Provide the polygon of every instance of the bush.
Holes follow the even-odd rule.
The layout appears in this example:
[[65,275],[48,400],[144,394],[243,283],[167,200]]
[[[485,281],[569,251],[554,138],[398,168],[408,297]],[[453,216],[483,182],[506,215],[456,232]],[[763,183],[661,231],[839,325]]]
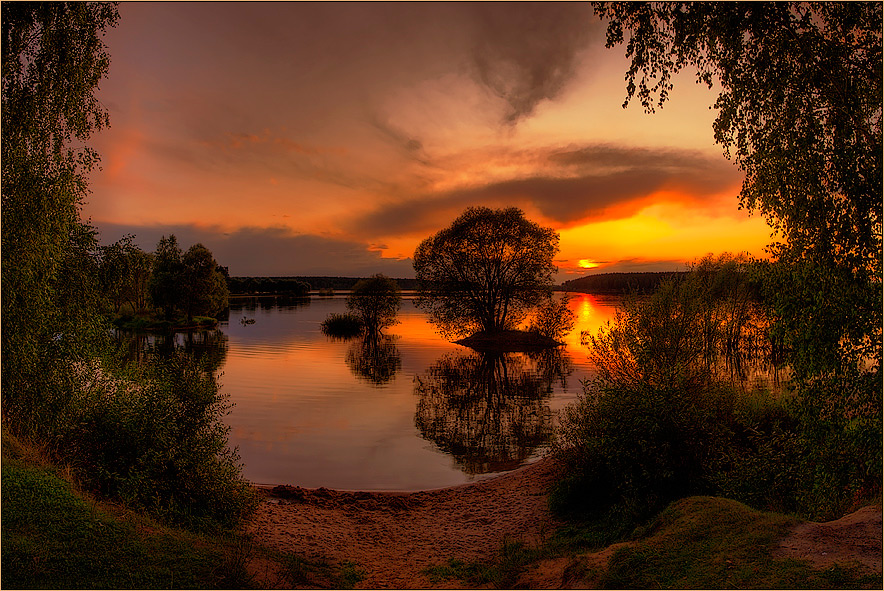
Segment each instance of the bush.
[[231,527],[237,525],[254,508],[256,499],[250,486],[242,477],[238,453],[227,446],[227,428],[222,419],[230,407],[225,395],[221,394],[212,373],[180,351],[166,359],[158,358],[143,366],[129,369],[129,374],[122,378],[110,378],[97,369],[83,370],[84,383],[66,410],[57,433],[51,434],[56,448],[62,449],[84,485],[109,498],[119,499],[130,506],[146,509],[170,522],[198,528]]
[[567,471],[550,496],[553,509],[606,515],[619,523],[633,523],[663,508],[669,501],[694,494],[723,494],[761,509],[797,513],[809,519],[826,520],[840,516],[881,495],[882,471],[881,378],[877,369],[794,382],[794,393],[778,398],[763,392],[742,393],[729,384],[721,366],[752,350],[771,351],[769,344],[758,347],[758,330],[744,330],[753,300],[741,286],[740,274],[723,265],[724,283],[712,264],[704,264],[680,281],[666,281],[648,301],[628,298],[611,323],[594,336],[583,335],[598,372],[577,403],[564,409],[555,449]]
[[598,378],[586,384],[580,400],[563,411],[556,450],[569,469],[567,478],[557,486],[551,499],[555,509],[601,514],[611,510],[629,520],[642,520],[682,496],[710,492],[711,477],[723,463],[732,425],[734,390],[713,375],[705,356],[703,327],[697,309],[699,302],[690,286],[673,281],[664,282],[658,292],[648,301],[629,298],[615,316],[615,322],[588,339],[592,346],[589,353],[597,368]]
[[351,338],[357,336],[362,333],[364,327],[361,317],[351,314],[345,314],[331,313],[321,324],[321,331],[328,336],[342,338]]
[[599,516],[610,511],[632,521],[638,521],[651,515],[673,500],[689,495],[709,493],[713,487],[710,477],[721,465],[729,436],[732,390],[711,382],[707,387],[688,391],[655,387],[621,389],[599,384],[591,386],[578,403],[565,409],[559,432],[558,451],[569,467],[567,479],[557,485],[550,500],[557,511],[574,511]]
[[538,308],[528,330],[558,341],[572,330],[576,322],[576,315],[568,307],[570,296],[565,294],[557,301],[551,298]]

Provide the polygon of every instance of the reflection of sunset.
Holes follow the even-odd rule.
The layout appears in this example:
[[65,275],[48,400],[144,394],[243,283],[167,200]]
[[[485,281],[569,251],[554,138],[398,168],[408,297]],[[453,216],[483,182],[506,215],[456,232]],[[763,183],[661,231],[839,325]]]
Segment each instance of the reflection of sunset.
[[585,357],[586,352],[581,342],[580,336],[582,332],[587,331],[594,335],[608,321],[613,319],[616,304],[620,300],[616,297],[579,293],[569,293],[569,308],[577,317],[575,327],[565,338],[567,349],[574,357]]

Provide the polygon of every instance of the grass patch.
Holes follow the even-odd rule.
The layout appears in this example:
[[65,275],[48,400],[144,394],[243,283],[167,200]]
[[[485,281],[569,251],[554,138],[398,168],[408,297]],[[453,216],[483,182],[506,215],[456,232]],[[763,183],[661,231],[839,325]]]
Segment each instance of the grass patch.
[[475,585],[490,585],[495,588],[513,588],[520,575],[528,565],[549,555],[550,551],[547,546],[531,547],[519,541],[505,540],[502,545],[496,558],[491,563],[485,563],[478,561],[465,561],[453,558],[444,565],[433,565],[422,570],[432,583],[437,583],[450,580],[460,580]]
[[843,565],[823,570],[815,570],[806,563],[792,559],[774,559],[771,551],[776,541],[798,522],[795,518],[777,513],[756,511],[736,501],[709,497],[693,497],[674,502],[646,527],[647,535],[633,544],[619,549],[612,557],[601,583],[604,588],[843,588],[880,588],[882,577],[865,575],[857,569]]
[[[570,556],[571,560],[562,575],[579,588],[585,584],[597,588],[668,588],[672,589],[731,588],[881,588],[882,576],[868,574],[853,565],[839,565],[819,571],[803,561],[772,557],[772,546],[800,520],[783,514],[757,511],[737,501],[711,497],[691,497],[674,502],[654,518],[637,528],[626,528],[625,523],[611,516],[594,521],[575,522],[556,531],[538,546],[532,547],[516,542],[505,542],[495,560],[485,562],[450,559],[446,564],[429,567],[422,572],[434,583],[457,579],[470,585],[509,588],[524,587],[519,576],[532,565],[544,559]],[[607,565],[588,566],[587,553],[599,550],[617,541],[631,541],[614,553]]]
[[293,554],[286,554],[276,556],[276,562],[281,565],[281,574],[290,588],[295,586],[313,588],[351,589],[365,578],[365,571],[355,563],[350,561],[343,561],[337,564],[332,564],[326,561],[308,560]]
[[37,466],[8,452],[16,451],[4,435],[4,456],[2,464],[2,533],[3,545],[0,584],[4,588],[246,588],[254,585],[246,570],[242,550],[245,540],[198,537],[185,531],[162,527],[156,522],[143,516],[128,514],[123,520],[95,501],[89,501],[76,494],[72,487],[49,466]]

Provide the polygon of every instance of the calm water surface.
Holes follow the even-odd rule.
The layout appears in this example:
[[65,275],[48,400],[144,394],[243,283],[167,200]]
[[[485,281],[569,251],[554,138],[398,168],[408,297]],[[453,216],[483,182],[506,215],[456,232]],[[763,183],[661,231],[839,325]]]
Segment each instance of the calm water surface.
[[320,324],[331,312],[345,313],[345,296],[313,297],[306,304],[286,306],[232,304],[229,320],[220,327],[226,338],[226,356],[221,362],[221,387],[236,405],[226,419],[231,427],[230,444],[239,447],[246,478],[257,483],[358,490],[416,490],[460,484],[507,471],[538,458],[543,453],[558,410],[576,398],[582,381],[593,374],[580,341],[580,331],[595,330],[612,316],[619,298],[574,293],[570,304],[579,321],[559,353],[483,355],[442,339],[409,297],[404,297],[396,325],[386,330],[386,338],[376,341],[330,339],[320,332]]

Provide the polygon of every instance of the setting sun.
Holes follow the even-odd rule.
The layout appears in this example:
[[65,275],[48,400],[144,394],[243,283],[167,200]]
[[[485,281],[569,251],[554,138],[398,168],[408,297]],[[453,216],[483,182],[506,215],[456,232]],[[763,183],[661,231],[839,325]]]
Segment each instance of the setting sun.
[[590,259],[581,259],[578,263],[581,268],[586,269],[591,269],[598,268],[599,264],[594,261]]

